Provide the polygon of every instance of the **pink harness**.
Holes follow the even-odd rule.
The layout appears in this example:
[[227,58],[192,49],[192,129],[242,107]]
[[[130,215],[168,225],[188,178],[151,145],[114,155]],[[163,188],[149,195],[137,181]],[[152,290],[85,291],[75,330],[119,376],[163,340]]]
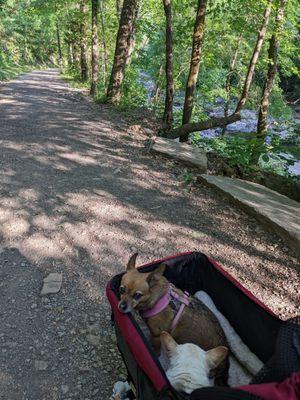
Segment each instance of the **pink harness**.
[[170,334],[174,331],[183,312],[184,308],[189,305],[190,301],[188,292],[184,292],[183,297],[174,291],[171,285],[170,285],[168,290],[158,301],[154,306],[154,307],[148,310],[142,311],[140,313],[141,317],[145,319],[152,317],[158,314],[166,308],[169,304],[172,299],[176,300],[181,303],[181,304],[172,322],[170,329]]

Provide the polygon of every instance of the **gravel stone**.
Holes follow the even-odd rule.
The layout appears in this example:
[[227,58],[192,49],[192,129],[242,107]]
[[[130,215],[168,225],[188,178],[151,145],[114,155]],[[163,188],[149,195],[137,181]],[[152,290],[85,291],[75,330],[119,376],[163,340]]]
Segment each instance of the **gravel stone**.
[[61,388],[61,390],[64,395],[68,393],[69,389],[70,388],[66,385],[62,385]]
[[90,334],[86,336],[88,342],[94,346],[96,347],[97,346],[100,344],[100,337],[95,335]]
[[35,369],[39,371],[45,371],[48,367],[48,362],[41,360],[35,360]]
[[62,283],[62,274],[60,273],[50,273],[44,280],[43,287],[41,292],[41,296],[58,293],[60,291]]

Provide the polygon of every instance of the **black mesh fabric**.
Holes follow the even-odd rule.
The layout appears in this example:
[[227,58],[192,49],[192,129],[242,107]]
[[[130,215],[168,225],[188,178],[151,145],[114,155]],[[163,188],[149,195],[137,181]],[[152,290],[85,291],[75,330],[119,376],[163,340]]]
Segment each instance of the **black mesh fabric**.
[[252,383],[259,383],[280,382],[289,377],[292,373],[300,371],[300,315],[287,321],[281,326],[278,333],[274,355],[270,359],[252,381]]
[[236,389],[231,388],[217,387],[206,387],[208,388],[203,388],[195,390],[191,395],[189,400],[264,400],[258,396],[248,392]]

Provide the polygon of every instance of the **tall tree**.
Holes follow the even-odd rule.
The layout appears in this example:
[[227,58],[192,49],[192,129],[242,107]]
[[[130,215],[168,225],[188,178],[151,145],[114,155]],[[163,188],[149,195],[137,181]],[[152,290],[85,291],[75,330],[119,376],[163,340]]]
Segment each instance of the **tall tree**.
[[160,91],[161,77],[163,74],[163,69],[164,71],[163,65],[162,63],[159,67],[158,73],[156,78],[155,85],[153,89],[153,91],[151,95],[151,103],[155,105],[157,104],[160,95]]
[[81,19],[80,24],[80,63],[81,77],[82,81],[87,81],[88,79],[88,68],[87,55],[86,34],[85,15],[86,17],[86,6],[85,1],[87,0],[81,0],[80,3],[80,15]]
[[253,78],[258,58],[265,38],[269,21],[273,0],[268,0],[268,2],[264,12],[263,22],[258,33],[258,36],[250,62],[247,73],[243,88],[242,94],[236,108],[235,113],[240,113],[240,112],[245,104],[248,97],[250,88]]
[[107,74],[107,54],[106,35],[105,23],[104,4],[104,0],[100,0],[100,8],[101,26],[101,30],[102,50],[102,76],[104,87],[106,86]]
[[173,118],[173,102],[174,92],[173,69],[173,37],[172,17],[171,0],[163,0],[163,3],[166,21],[166,30],[165,34],[166,50],[166,62],[165,66],[166,76],[166,86],[165,105],[163,117],[163,121],[165,125],[165,129],[168,131],[172,128]]
[[132,36],[134,32],[134,27],[136,15],[136,11],[138,7],[138,0],[124,0],[124,1],[120,18],[116,42],[114,58],[110,79],[107,91],[107,101],[111,103],[118,103],[121,98],[121,88],[125,74],[125,68],[130,58],[130,55]]
[[56,16],[56,22],[55,24],[57,41],[58,59],[59,66],[61,69],[63,60],[62,48],[60,31],[59,27],[58,18],[58,9],[56,1],[54,4],[54,9]]
[[79,19],[75,17],[74,10],[71,10],[74,12],[69,12],[66,17],[65,25],[64,30],[64,41],[67,45],[67,49],[68,65],[69,68],[75,70],[80,70],[80,58],[78,45],[79,29]]
[[59,28],[58,22],[56,22],[56,32],[57,38],[58,54],[58,58],[59,66],[62,67],[62,62],[63,58],[62,51],[61,40]]
[[91,83],[90,94],[95,97],[97,90],[97,86],[99,70],[99,55],[98,32],[98,18],[99,0],[92,0],[92,64]]
[[116,11],[118,20],[119,20],[121,12],[122,6],[122,0],[116,0]]
[[258,32],[257,40],[256,41],[248,68],[245,80],[243,87],[242,93],[234,113],[226,117],[214,117],[207,120],[196,123],[191,123],[185,124],[180,127],[173,130],[168,134],[166,136],[171,138],[175,138],[188,135],[190,133],[218,127],[223,127],[230,124],[235,122],[241,119],[240,113],[248,97],[250,88],[253,78],[257,62],[266,34],[270,16],[272,4],[273,0],[269,0],[264,11],[263,20],[262,24]]
[[74,63],[73,54],[72,44],[71,42],[66,40],[67,46],[67,57],[68,67],[70,68],[72,67]]
[[132,33],[130,36],[129,41],[129,45],[128,56],[126,60],[126,65],[129,65],[131,61],[133,53],[135,47],[136,39],[136,23],[138,18],[139,8],[139,3],[135,11],[135,13],[133,27]]
[[[283,26],[284,20],[284,14],[287,2],[287,0],[279,0],[276,17],[274,31],[270,40],[268,52],[268,69],[260,105],[257,129],[257,139],[258,149],[263,144],[267,133],[267,117],[269,108],[270,98],[271,93],[273,86],[277,70],[279,41]],[[254,157],[253,161],[258,162],[259,152],[254,152]]]
[[[242,35],[241,34],[238,38],[237,44],[231,61],[229,70],[226,77],[225,89],[226,93],[226,101],[224,107],[224,117],[227,117],[229,109],[231,93],[231,85],[232,77],[235,71],[238,58],[238,55],[242,39]],[[226,126],[224,126],[222,132],[222,136],[225,134],[226,130]]]
[[72,46],[73,60],[73,64],[76,71],[80,71],[80,74],[82,80],[81,65],[81,59],[80,54],[81,56],[80,47],[75,41]]
[[[185,99],[183,112],[182,125],[189,123],[191,118],[194,104],[194,94],[197,82],[197,81],[201,59],[203,38],[204,34],[207,0],[198,0],[198,4],[195,22],[194,26],[193,41],[189,73],[186,85]],[[188,141],[188,134],[187,134],[180,137],[180,141]]]

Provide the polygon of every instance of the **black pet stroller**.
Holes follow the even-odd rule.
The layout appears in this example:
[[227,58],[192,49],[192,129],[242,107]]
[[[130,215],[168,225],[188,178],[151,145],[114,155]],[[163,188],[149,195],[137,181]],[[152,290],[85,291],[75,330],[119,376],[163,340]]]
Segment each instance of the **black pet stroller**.
[[244,342],[265,364],[261,371],[255,376],[251,384],[237,388],[217,387],[208,387],[195,390],[191,395],[180,394],[171,386],[155,354],[132,315],[120,313],[118,309],[119,294],[118,290],[122,274],[117,275],[107,284],[107,296],[111,306],[118,347],[128,371],[128,378],[134,386],[137,400],[177,400],[181,399],[198,400],[223,400],[227,399],[254,400],[300,400],[300,317],[284,322],[280,319],[218,264],[200,252],[191,252],[177,255],[139,267],[141,272],[148,272],[154,269],[163,261],[167,266],[165,273],[166,278],[176,286],[192,294],[202,289],[210,295],[217,307],[229,321]]

